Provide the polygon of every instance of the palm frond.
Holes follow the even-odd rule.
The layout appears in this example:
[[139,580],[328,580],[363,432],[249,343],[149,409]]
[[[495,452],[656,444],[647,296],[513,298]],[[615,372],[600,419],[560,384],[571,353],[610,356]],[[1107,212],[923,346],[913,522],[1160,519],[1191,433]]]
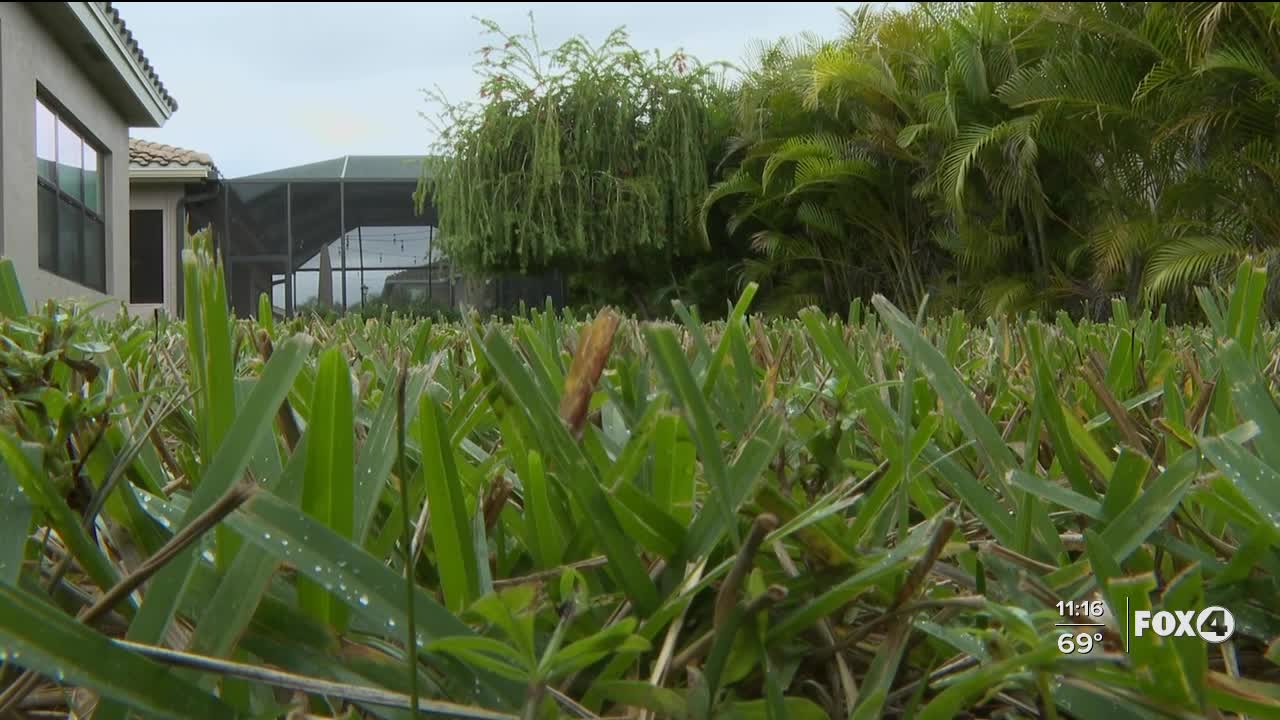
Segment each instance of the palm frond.
[[1143,293],[1150,302],[1158,301],[1172,291],[1184,290],[1205,279],[1212,273],[1241,258],[1246,250],[1243,246],[1223,238],[1204,236],[1187,236],[1163,245],[1153,253],[1143,277]]

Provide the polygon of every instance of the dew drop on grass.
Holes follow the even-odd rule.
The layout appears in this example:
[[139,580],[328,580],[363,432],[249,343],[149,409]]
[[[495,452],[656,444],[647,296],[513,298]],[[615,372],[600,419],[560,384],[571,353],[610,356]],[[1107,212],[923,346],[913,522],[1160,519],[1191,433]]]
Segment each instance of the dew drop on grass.
[[271,534],[269,533],[264,533],[263,537],[265,541],[266,540],[270,540],[271,538]]
[[281,542],[282,546],[286,547],[290,544],[287,538],[282,538]]
[[321,573],[323,568],[319,565],[315,565],[313,570],[317,573]]
[[358,599],[359,605],[368,607],[369,601],[368,596],[364,594],[361,594]]
[[387,624],[389,628],[394,628],[396,627],[396,623],[394,619],[388,619]]

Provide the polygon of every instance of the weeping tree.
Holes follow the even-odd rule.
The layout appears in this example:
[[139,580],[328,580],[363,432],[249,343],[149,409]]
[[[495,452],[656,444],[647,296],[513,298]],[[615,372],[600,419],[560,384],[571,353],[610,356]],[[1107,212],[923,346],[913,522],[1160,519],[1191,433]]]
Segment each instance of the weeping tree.
[[553,50],[543,50],[534,31],[511,35],[493,22],[481,21],[493,42],[481,49],[477,70],[482,80],[479,100],[455,104],[434,92],[430,98],[442,108],[438,118],[438,159],[419,188],[419,203],[430,197],[439,213],[443,249],[471,272],[541,272],[554,269],[568,274],[579,301],[620,303],[643,311],[666,306],[664,299],[689,287],[709,287],[696,277],[711,246],[694,227],[729,123],[720,68],[701,64],[683,53],[665,55],[634,50],[623,30],[615,30],[598,47],[577,36]]

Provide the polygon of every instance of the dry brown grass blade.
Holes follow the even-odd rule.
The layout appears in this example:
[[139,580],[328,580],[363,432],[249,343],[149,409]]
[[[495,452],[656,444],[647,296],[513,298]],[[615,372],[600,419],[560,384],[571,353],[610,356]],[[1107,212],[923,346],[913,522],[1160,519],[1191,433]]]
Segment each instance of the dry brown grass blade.
[[[287,396],[282,402],[277,413],[277,420],[290,453],[295,449],[300,441],[301,433]],[[264,363],[270,359],[273,352],[273,346],[269,336],[265,330],[259,329],[256,335],[258,351]]]
[[[748,601],[743,607],[744,617],[753,617],[779,603],[787,597],[789,591],[782,585],[771,585],[764,592]],[[684,667],[697,660],[710,650],[716,632],[714,628],[707,631],[700,636],[670,662],[670,667],[675,668]]]
[[568,569],[582,570],[603,567],[608,564],[608,558],[604,556],[598,556],[566,564],[557,567],[517,577],[496,579],[492,582],[495,589],[511,587],[526,584],[536,583],[558,577]]
[[[837,640],[830,619],[825,617],[817,623],[816,629],[825,649],[833,650],[835,662],[828,670],[830,683],[833,688],[839,686],[843,703],[838,714],[842,716],[847,714],[857,703],[859,695],[858,685],[843,654],[834,651]],[[801,572],[781,542],[775,539],[771,544],[774,554],[785,573],[793,579],[801,577]]]
[[486,533],[492,533],[502,511],[511,497],[514,487],[512,481],[502,474],[498,474],[490,484],[483,501],[483,514]]
[[[408,695],[366,686],[335,682],[271,669],[121,640],[115,640],[117,645],[165,664],[250,680],[280,688],[296,690],[310,694],[379,706],[412,709],[414,705]],[[419,699],[416,711],[422,715],[480,720],[511,720],[516,716],[452,703]]]
[[564,390],[559,408],[559,415],[575,436],[580,435],[587,417],[590,399],[607,361],[620,320],[614,312],[605,307],[579,339],[578,347],[569,372],[566,377]]
[[714,628],[721,628],[737,605],[740,587],[753,566],[756,552],[768,533],[778,526],[777,516],[765,513],[757,517],[753,523],[750,533],[741,547],[734,564],[720,587],[716,600],[714,612]]
[[943,517],[935,528],[929,544],[924,554],[913,567],[894,600],[892,608],[896,610],[902,606],[917,593],[923,582],[942,553],[948,540],[955,531],[957,525],[951,517]]
[[1103,382],[1097,368],[1097,360],[1092,358],[1092,362],[1086,362],[1082,368],[1081,375],[1095,395],[1103,405],[1120,431],[1123,438],[1135,451],[1145,453],[1149,452],[1146,443],[1127,411],[1110,390]]

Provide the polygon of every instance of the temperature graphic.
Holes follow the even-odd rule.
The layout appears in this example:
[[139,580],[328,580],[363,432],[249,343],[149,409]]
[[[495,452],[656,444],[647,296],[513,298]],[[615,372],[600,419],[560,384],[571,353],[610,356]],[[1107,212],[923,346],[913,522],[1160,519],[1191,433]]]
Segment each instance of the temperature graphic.
[[1076,653],[1087,654],[1091,652],[1095,644],[1101,644],[1103,640],[1103,635],[1100,631],[1095,633],[1083,633],[1075,634],[1065,633],[1059,636],[1057,643],[1059,650],[1065,654],[1072,654]]

